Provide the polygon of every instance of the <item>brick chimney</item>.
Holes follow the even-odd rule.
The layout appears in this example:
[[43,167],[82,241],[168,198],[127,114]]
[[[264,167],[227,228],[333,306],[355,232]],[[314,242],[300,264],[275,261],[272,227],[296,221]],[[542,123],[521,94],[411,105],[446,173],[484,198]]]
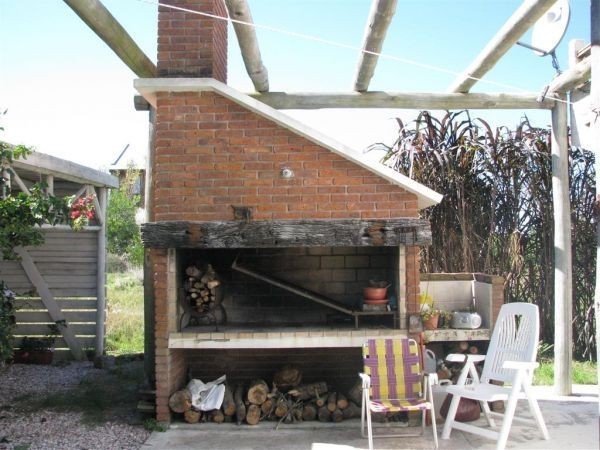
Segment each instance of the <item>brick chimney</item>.
[[[227,73],[227,21],[189,12],[183,11],[160,5],[159,9],[158,22],[158,77],[174,77],[213,78],[226,83]],[[163,3],[186,9],[223,17],[228,17],[223,0],[163,0]]]

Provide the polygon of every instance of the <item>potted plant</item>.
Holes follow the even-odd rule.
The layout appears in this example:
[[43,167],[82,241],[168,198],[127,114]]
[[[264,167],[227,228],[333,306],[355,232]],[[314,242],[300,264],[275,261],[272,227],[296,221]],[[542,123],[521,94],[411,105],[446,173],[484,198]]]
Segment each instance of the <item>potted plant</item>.
[[420,314],[423,324],[424,328],[427,330],[434,330],[438,328],[438,323],[440,314],[444,312],[435,308],[432,296],[422,293],[420,296]]
[[60,334],[59,323],[48,325],[49,330],[47,335],[42,337],[24,337],[20,343],[19,350],[15,351],[13,358],[13,363],[32,364],[41,364],[48,365],[52,363],[54,348],[54,343],[56,339]]

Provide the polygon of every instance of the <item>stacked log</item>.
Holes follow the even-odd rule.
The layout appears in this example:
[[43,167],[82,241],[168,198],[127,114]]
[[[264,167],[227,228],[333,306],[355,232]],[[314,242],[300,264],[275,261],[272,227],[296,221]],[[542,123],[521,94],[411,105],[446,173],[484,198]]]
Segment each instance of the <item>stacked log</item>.
[[205,270],[201,270],[195,265],[191,265],[185,269],[186,279],[184,283],[185,297],[187,302],[194,307],[201,313],[206,313],[214,310],[220,304],[221,299],[217,292],[221,282],[211,264],[207,264]]
[[[173,412],[183,414],[184,420],[190,423],[212,422],[219,423],[236,421],[238,425],[242,424],[255,425],[264,420],[270,420],[278,422],[277,426],[282,423],[294,423],[315,420],[326,422],[338,422],[360,416],[360,407],[351,400],[352,395],[331,390],[327,383],[323,381],[305,384],[300,384],[302,377],[299,369],[287,366],[275,374],[270,388],[266,380],[258,379],[250,381],[247,385],[239,384],[234,388],[227,383],[221,408],[211,411],[198,411],[193,408],[189,390],[183,389],[172,394],[169,404]],[[277,382],[283,385],[280,390]]]

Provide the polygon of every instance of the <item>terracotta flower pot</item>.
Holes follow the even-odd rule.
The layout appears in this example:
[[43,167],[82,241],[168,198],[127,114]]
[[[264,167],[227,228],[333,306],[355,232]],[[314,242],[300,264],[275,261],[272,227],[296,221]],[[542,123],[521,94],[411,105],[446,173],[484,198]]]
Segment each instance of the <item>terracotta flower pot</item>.
[[423,321],[424,328],[427,330],[434,330],[438,328],[439,315],[435,314],[437,315],[433,315],[428,319]]
[[382,300],[387,298],[387,287],[380,288],[372,287],[364,287],[363,290],[364,299],[373,300]]
[[30,351],[32,352],[18,350],[13,356],[13,363],[30,364],[48,365],[52,364],[53,356],[53,352],[49,351]]

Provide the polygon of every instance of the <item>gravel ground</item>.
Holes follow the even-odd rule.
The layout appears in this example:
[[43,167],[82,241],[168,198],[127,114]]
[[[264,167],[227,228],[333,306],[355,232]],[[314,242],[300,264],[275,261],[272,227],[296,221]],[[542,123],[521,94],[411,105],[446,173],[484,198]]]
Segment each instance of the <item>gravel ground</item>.
[[104,371],[95,369],[90,362],[70,363],[64,366],[49,366],[14,364],[0,370],[0,450],[35,449],[139,449],[151,433],[145,429],[134,411],[135,404],[127,405],[128,411],[119,410],[113,415],[92,424],[84,423],[84,413],[79,411],[56,411],[49,408],[36,409],[26,408],[28,399],[38,399],[51,394],[71,392],[78,389],[82,380],[96,379],[101,380]]

